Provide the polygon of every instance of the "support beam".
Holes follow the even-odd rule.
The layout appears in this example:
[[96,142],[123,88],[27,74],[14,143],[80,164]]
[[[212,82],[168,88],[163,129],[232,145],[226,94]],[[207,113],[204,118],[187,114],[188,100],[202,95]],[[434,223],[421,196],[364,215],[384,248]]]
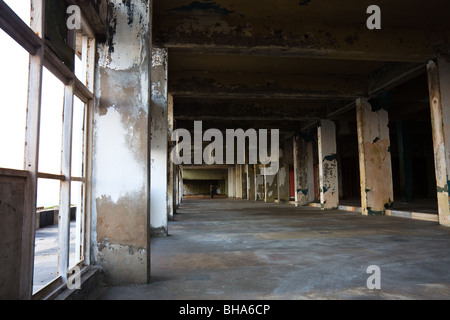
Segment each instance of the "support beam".
[[[278,200],[282,203],[286,203],[290,201],[290,188],[289,165],[290,161],[289,157],[291,156],[288,151],[287,143],[293,140],[288,139],[282,143],[281,154],[279,165],[280,165],[279,170],[277,176],[277,184]],[[293,150],[290,147],[289,150]]]
[[154,43],[159,46],[167,46],[175,53],[204,54],[214,54],[225,55],[229,54],[294,57],[347,60],[363,60],[397,62],[424,62],[435,56],[437,47],[446,52],[447,48],[445,42],[447,35],[444,28],[424,29],[401,27],[391,27],[384,25],[382,29],[375,32],[367,28],[363,20],[358,24],[340,23],[313,22],[297,18],[296,23],[288,23],[271,19],[271,28],[266,27],[267,21],[263,19],[250,19],[227,16],[212,19],[206,14],[201,16],[201,11],[196,15],[191,11],[188,15],[175,12],[160,14],[154,25],[155,31]]
[[309,194],[314,190],[309,190],[308,181],[314,179],[308,175],[308,155],[306,147],[306,142],[304,137],[299,136],[295,136],[293,140],[293,148],[294,166],[295,188],[295,204],[301,206],[309,204]]
[[249,164],[248,167],[248,200],[256,201],[256,194],[255,175],[255,165]]
[[150,201],[151,205],[151,236],[168,236],[168,231],[167,193],[168,189],[167,179],[168,173],[168,163],[169,159],[168,154],[168,94],[167,90],[168,68],[168,54],[167,49],[161,48],[152,48],[152,61],[151,80],[152,84],[151,107],[150,113],[151,121],[151,197]]
[[265,173],[264,175],[265,177],[264,182],[265,180],[265,202],[274,202],[277,197],[278,194],[277,189],[277,174],[273,175],[272,174],[270,175]]
[[171,221],[174,219],[174,214],[176,210],[176,207],[174,199],[175,189],[175,178],[174,174],[175,170],[175,165],[172,161],[170,155],[171,151],[175,146],[171,139],[174,129],[173,106],[173,96],[168,94],[168,129],[167,133],[168,149],[167,165],[168,169],[167,184],[168,184],[167,205],[167,210],[168,220]]
[[337,208],[339,204],[338,183],[337,153],[336,144],[336,127],[334,122],[330,120],[321,120],[318,130],[318,144],[319,166],[320,197],[320,201],[322,209],[332,209]]
[[437,185],[437,194],[439,221],[440,225],[450,226],[450,207],[449,196],[450,174],[450,63],[447,57],[440,57],[435,61],[431,61],[427,64],[432,127],[436,181]]
[[108,13],[109,39],[104,43],[98,43],[95,92],[96,102],[93,123],[93,136],[92,211],[92,222],[94,226],[92,243],[94,255],[92,263],[102,267],[107,285],[124,285],[147,284],[150,280],[150,152],[150,130],[149,121],[151,84],[149,80],[151,61],[151,3],[143,1],[132,1],[135,10],[130,11],[121,1],[110,2]]
[[366,77],[351,75],[317,75],[313,77],[309,75],[295,74],[285,74],[281,75],[271,74],[257,74],[241,73],[238,78],[232,72],[221,72],[209,73],[184,71],[171,73],[169,88],[169,92],[179,97],[216,98],[222,98],[261,99],[265,98],[278,99],[315,99],[322,98],[351,100],[363,95],[367,94],[368,81]]
[[393,193],[392,173],[391,162],[388,112],[383,109],[375,110],[366,98],[362,98],[357,100],[356,104],[359,159],[360,173],[361,197],[362,215],[379,214],[384,214],[385,210],[391,208],[394,200]]
[[255,194],[256,201],[265,201],[265,178],[264,174],[261,173],[261,169],[264,168],[260,165],[255,165],[255,186],[256,196]]

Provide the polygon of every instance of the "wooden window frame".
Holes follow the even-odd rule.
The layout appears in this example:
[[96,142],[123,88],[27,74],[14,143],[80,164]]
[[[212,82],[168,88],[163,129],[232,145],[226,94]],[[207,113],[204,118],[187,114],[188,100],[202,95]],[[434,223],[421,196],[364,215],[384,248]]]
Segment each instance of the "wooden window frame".
[[[12,38],[29,53],[28,93],[24,164],[24,170],[30,173],[30,195],[27,204],[33,210],[33,216],[36,216],[37,184],[39,178],[44,179],[57,180],[61,182],[60,193],[58,273],[58,277],[42,289],[33,294],[32,289],[33,268],[34,263],[35,227],[31,231],[32,242],[31,274],[26,276],[29,286],[26,297],[32,299],[42,299],[51,298],[57,292],[64,288],[68,279],[69,260],[70,238],[69,234],[70,226],[70,200],[71,182],[82,182],[84,186],[84,213],[83,240],[83,258],[77,265],[85,273],[90,263],[91,205],[92,140],[93,133],[92,129],[94,102],[94,74],[96,43],[95,35],[86,19],[82,16],[81,28],[83,33],[83,64],[86,68],[86,84],[82,83],[75,75],[56,55],[46,44],[42,37],[45,33],[45,0],[30,0],[31,8],[30,26],[26,24],[4,1],[0,0],[0,27]],[[62,142],[61,175],[40,172],[38,167],[43,66],[45,67],[63,83],[65,87]],[[72,153],[72,121],[74,96],[78,97],[85,105],[85,131],[83,145],[83,177],[72,177],[71,169]]]

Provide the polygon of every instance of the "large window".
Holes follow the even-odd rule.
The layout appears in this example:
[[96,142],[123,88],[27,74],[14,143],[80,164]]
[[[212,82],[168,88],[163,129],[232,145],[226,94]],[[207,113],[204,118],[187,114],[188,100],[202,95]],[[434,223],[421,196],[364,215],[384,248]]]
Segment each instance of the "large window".
[[[30,171],[34,195],[27,200],[33,206],[35,226],[30,232],[34,238],[33,293],[35,298],[47,297],[52,292],[66,283],[73,267],[83,271],[89,264],[89,222],[90,218],[89,203],[89,188],[91,133],[89,124],[92,118],[95,46],[95,37],[87,21],[82,18],[81,28],[77,30],[67,29],[62,37],[66,17],[64,1],[26,0],[0,0],[0,48],[0,93],[2,97],[0,106],[0,168]],[[45,12],[45,2],[53,6],[45,22],[40,15]],[[62,38],[52,43],[47,40],[58,36]]]

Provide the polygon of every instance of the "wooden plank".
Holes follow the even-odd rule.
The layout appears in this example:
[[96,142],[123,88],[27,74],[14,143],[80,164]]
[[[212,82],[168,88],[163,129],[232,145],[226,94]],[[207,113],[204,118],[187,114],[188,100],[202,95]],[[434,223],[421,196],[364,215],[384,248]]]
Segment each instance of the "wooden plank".
[[66,177],[64,175],[60,175],[44,173],[38,172],[37,177],[43,179],[58,180],[65,181],[66,179]]
[[0,28],[2,29],[32,55],[36,54],[38,49],[43,45],[43,40],[37,35],[43,33],[35,33],[32,28],[25,23],[3,0],[0,0]]

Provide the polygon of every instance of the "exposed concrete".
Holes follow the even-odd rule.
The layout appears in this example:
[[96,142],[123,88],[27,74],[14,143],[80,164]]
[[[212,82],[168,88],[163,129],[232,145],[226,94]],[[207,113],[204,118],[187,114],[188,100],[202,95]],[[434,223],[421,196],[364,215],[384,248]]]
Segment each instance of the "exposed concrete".
[[337,158],[336,139],[336,127],[333,121],[329,120],[322,120],[318,128],[318,145],[319,167],[320,198],[321,207],[327,209],[337,208],[339,204],[338,183]]
[[450,170],[450,86],[450,62],[441,56],[436,62],[432,61],[428,64],[428,74],[432,127],[432,133],[433,137],[435,169],[437,188],[438,209],[439,215],[439,222],[443,225],[450,226],[450,204],[449,200]]
[[290,144],[290,140],[284,142],[281,146],[279,170],[277,176],[277,191],[278,195],[277,197],[280,202],[290,202],[290,182],[289,169],[289,165],[292,161],[292,152],[288,152],[292,150],[292,147],[287,148],[287,144]]
[[256,186],[255,181],[256,183],[255,169],[255,165],[248,165],[248,200],[251,200],[256,201]]
[[293,141],[294,147],[293,146],[294,165],[295,187],[295,204],[301,206],[309,204],[309,193],[314,191],[309,189],[308,182],[311,178],[308,174],[308,154],[306,146],[306,142],[304,138],[299,136],[295,136]]
[[260,165],[255,165],[255,182],[256,196],[256,200],[259,201],[265,201],[265,177],[261,172],[262,166]]
[[139,284],[148,283],[150,276],[149,227],[149,139],[149,126],[150,84],[149,80],[151,55],[150,48],[150,7],[148,2],[138,1],[125,2],[116,0],[109,0],[108,5],[108,29],[107,42],[98,44],[98,65],[96,69],[96,83],[95,94],[97,103],[95,107],[94,124],[92,195],[91,262],[102,267],[106,276],[105,280],[111,284]]
[[385,210],[392,207],[394,199],[393,193],[390,145],[388,111],[383,109],[374,110],[367,99],[362,98],[357,100],[357,123],[359,154],[360,173],[361,189],[361,203],[363,215],[374,214],[383,214]]
[[265,201],[268,202],[274,202],[278,195],[277,180],[277,175],[271,175],[265,174]]
[[[450,275],[447,267],[450,262],[450,256],[442,252],[450,246],[450,229],[440,226],[435,222],[422,221],[386,216],[363,216],[358,213],[333,210],[325,211],[308,207],[296,207],[286,204],[274,204],[240,200],[218,200],[213,201],[197,200],[186,200],[175,222],[171,222],[171,237],[155,239],[152,243],[152,281],[150,285],[126,287],[103,288],[92,295],[90,299],[209,300],[245,300],[358,299],[384,299],[388,300],[413,299],[450,299]],[[367,281],[371,275],[366,272],[370,265],[380,266],[381,275],[381,290],[368,290]]]
[[152,236],[166,236],[168,233],[168,213],[167,209],[168,193],[168,185],[167,183],[169,155],[167,134],[169,129],[168,118],[168,93],[167,89],[168,73],[168,54],[167,49],[161,48],[152,48],[152,61],[151,80],[152,84],[151,107],[150,113],[151,117],[151,197],[150,201],[151,205],[150,212],[151,210],[151,232]]
[[167,135],[168,147],[167,166],[168,170],[167,181],[167,191],[168,189],[167,198],[167,215],[169,221],[174,219],[174,214],[176,211],[176,205],[174,197],[175,192],[175,165],[172,161],[170,154],[175,145],[172,141],[172,134],[174,130],[174,119],[173,115],[174,107],[173,102],[174,104],[173,95],[168,94],[168,128]]

